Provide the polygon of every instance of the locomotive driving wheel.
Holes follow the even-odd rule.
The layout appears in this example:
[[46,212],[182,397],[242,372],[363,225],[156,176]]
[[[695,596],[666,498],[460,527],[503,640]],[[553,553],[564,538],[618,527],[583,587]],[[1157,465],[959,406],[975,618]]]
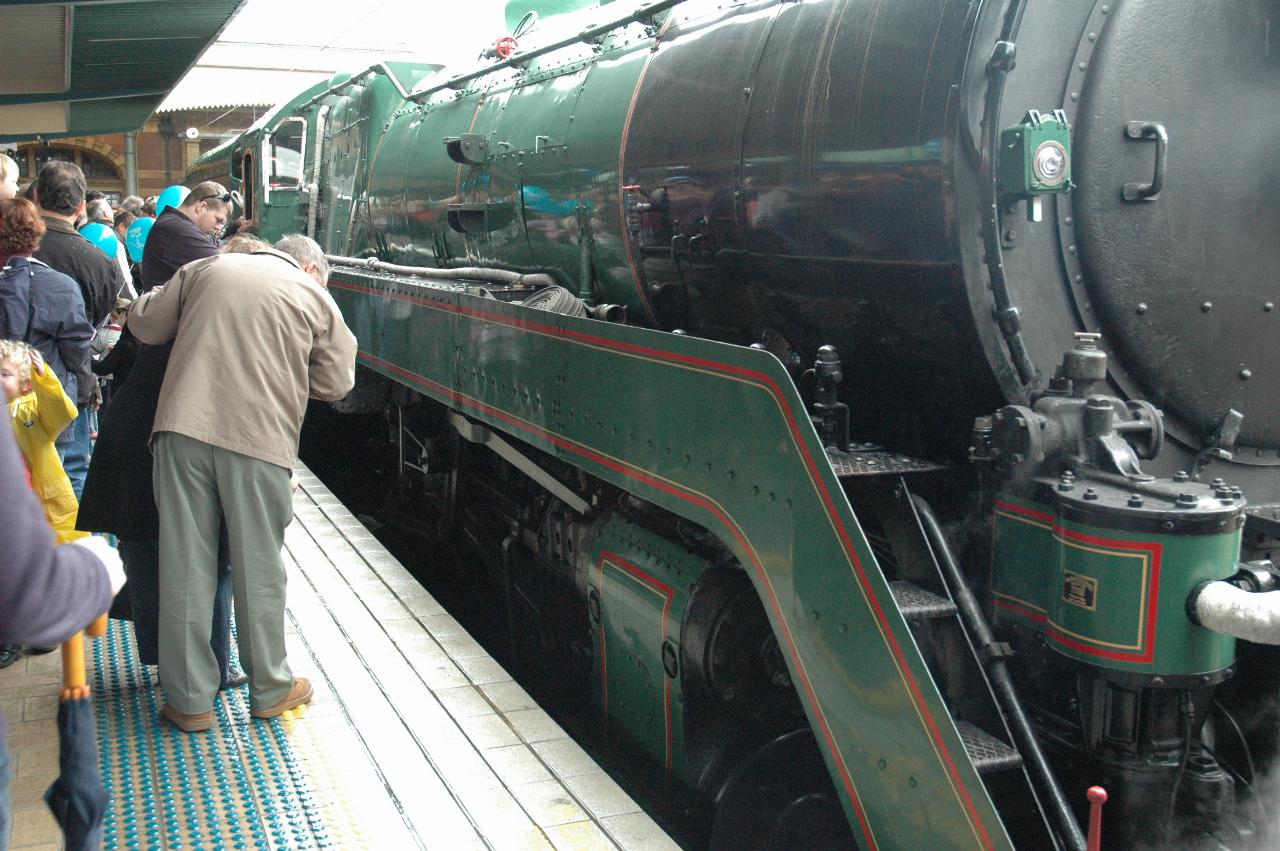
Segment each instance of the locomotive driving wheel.
[[714,808],[709,847],[714,851],[786,851],[797,848],[856,849],[849,825],[811,731],[806,727],[778,736],[735,763],[718,782],[712,804]]

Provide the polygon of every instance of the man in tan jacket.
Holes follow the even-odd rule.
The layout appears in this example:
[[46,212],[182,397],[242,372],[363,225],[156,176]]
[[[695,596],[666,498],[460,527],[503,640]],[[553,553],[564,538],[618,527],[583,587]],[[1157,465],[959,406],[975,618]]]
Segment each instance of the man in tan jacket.
[[160,506],[160,676],[166,692],[165,716],[186,732],[209,729],[220,675],[209,642],[220,521],[225,520],[230,543],[238,641],[250,686],[251,715],[267,719],[310,700],[313,688],[305,678],[293,678],[286,656],[284,618],[286,576],[280,554],[285,529],[292,517],[290,478],[308,397],[331,401],[342,398],[354,384],[356,341],[325,288],[329,269],[319,246],[307,237],[291,235],[270,249],[247,254],[222,254],[187,264],[166,284],[132,303],[126,324],[144,344],[175,340],[153,427],[155,496]]

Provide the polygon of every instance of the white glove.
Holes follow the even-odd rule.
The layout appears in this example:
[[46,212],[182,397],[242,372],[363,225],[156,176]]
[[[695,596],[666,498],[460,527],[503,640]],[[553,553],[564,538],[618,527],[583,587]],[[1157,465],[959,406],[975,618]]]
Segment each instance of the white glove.
[[126,579],[121,560],[116,550],[109,544],[105,538],[98,536],[90,536],[70,542],[74,545],[80,546],[92,553],[101,563],[108,575],[113,596],[118,593],[125,583]]

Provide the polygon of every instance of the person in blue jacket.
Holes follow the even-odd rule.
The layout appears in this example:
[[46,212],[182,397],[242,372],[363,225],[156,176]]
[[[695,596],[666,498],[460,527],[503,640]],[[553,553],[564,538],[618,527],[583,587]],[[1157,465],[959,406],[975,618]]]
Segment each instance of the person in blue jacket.
[[79,286],[72,278],[55,270],[32,256],[40,244],[46,228],[35,206],[24,198],[0,200],[0,339],[12,339],[28,343],[38,350],[70,397],[76,400],[81,375],[89,364],[95,329],[87,318]]

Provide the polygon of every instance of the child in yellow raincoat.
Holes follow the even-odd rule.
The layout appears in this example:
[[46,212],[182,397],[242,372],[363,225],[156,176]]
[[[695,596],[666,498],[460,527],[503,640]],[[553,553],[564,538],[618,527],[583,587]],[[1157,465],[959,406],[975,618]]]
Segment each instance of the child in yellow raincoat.
[[0,385],[5,395],[16,436],[30,474],[32,489],[40,499],[60,544],[88,536],[75,530],[78,505],[71,483],[61,464],[54,442],[58,434],[76,418],[78,411],[73,401],[67,396],[55,374],[46,365],[37,351],[18,341],[0,340]]

